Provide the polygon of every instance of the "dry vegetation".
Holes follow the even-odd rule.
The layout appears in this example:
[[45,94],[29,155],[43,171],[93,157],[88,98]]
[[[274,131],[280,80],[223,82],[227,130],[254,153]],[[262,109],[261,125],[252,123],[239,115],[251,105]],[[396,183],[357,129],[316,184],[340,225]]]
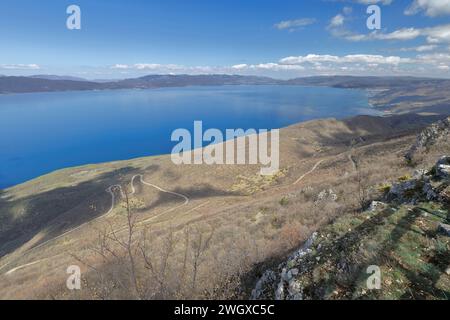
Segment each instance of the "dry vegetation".
[[[0,193],[0,217],[2,221],[0,233],[0,298],[113,299],[247,298],[259,270],[290,252],[319,228],[345,213],[359,211],[382,192],[383,186],[412,171],[403,160],[404,154],[414,140],[417,129],[433,120],[428,118],[396,118],[396,125],[386,118],[359,117],[348,121],[324,120],[306,123],[283,129],[281,138],[282,172],[273,178],[262,178],[257,175],[259,168],[254,166],[186,166],[181,168],[173,165],[167,157],[156,157],[60,171]],[[83,290],[71,292],[65,288],[66,268],[74,264],[82,266]],[[144,180],[189,197],[190,201],[186,206],[177,197],[136,182],[136,194],[130,192],[130,180],[134,174],[144,174]],[[103,190],[114,184],[121,185],[125,195],[118,194],[114,209],[109,216],[102,216],[110,208],[111,196]],[[435,154],[445,150],[434,150],[416,162],[418,167],[433,162]],[[318,161],[322,161],[316,170],[297,183],[298,178],[310,170]],[[73,228],[79,228],[54,240],[53,238]]]

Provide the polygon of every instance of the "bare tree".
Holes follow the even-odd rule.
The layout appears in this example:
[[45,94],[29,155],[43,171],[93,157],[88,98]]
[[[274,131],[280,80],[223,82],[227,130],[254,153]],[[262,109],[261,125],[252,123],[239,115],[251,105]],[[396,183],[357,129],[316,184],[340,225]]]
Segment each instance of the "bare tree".
[[[159,258],[159,267],[157,261],[157,259],[148,254],[148,243],[149,243],[147,235],[149,230],[145,230],[143,233],[144,235],[139,245],[140,251],[144,261],[144,265],[146,269],[150,271],[153,280],[157,283],[158,289],[153,292],[152,295],[157,295],[162,298],[168,297],[172,291],[167,287],[168,270],[169,260],[173,253],[176,241],[173,230],[171,229],[168,234],[163,241],[162,247],[161,254]],[[152,286],[148,285],[147,287],[148,289]],[[151,294],[150,293],[147,289],[147,294]]]
[[[131,283],[132,295],[139,299],[143,299],[142,289],[140,286],[136,257],[136,219],[131,206],[129,198],[129,192],[127,188],[122,188],[124,200],[124,207],[126,211],[126,228],[118,231],[110,224],[108,229],[99,232],[97,246],[89,249],[102,258],[103,266],[100,268],[95,267],[92,263],[78,257],[72,256],[97,274],[96,281],[100,283],[99,287],[105,292],[100,292],[101,298],[109,299],[111,292],[107,289],[111,289],[118,285],[124,292],[129,291],[130,287],[127,282]],[[123,274],[119,266],[125,265],[129,276],[125,283],[122,278]],[[112,272],[118,272],[121,276],[114,276],[107,271],[109,266],[114,266]],[[123,237],[118,235],[123,231],[126,233]],[[95,295],[99,295],[99,291],[95,289]]]
[[215,230],[214,228],[205,236],[198,226],[193,232],[193,238],[191,242],[191,255],[193,272],[192,277],[192,282],[191,287],[192,293],[194,296],[196,291],[197,285],[197,279],[200,265],[203,261],[204,254],[209,248],[212,237],[213,238]]
[[364,209],[367,204],[368,198],[368,192],[367,175],[362,171],[360,162],[359,160],[354,158],[354,162],[356,171],[357,193],[359,205],[361,209]]
[[[120,297],[144,299],[194,298],[199,288],[199,277],[201,264],[206,261],[206,254],[211,244],[215,228],[206,229],[200,226],[185,228],[182,233],[176,233],[175,229],[161,230],[165,235],[159,236],[148,228],[144,228],[141,233],[137,231],[139,227],[128,192],[124,187],[122,198],[122,204],[126,214],[126,227],[118,229],[111,223],[108,228],[99,231],[97,245],[88,249],[95,253],[96,258],[82,259],[76,258],[91,270],[88,285],[92,287],[91,291],[94,296],[101,299],[108,299]],[[176,244],[182,242],[183,246],[177,248]],[[97,257],[101,258],[100,264]],[[176,257],[181,258],[177,262]]]

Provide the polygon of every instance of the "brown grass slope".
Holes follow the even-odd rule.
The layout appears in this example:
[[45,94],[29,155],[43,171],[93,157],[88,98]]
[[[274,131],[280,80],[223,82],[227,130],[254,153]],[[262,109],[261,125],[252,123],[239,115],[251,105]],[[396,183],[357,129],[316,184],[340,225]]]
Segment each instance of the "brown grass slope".
[[[175,166],[168,155],[65,169],[0,192],[0,298],[68,298],[91,299],[131,298],[213,298],[246,297],[246,275],[255,265],[285,255],[321,226],[345,212],[357,210],[364,199],[357,195],[361,188],[361,174],[365,189],[384,183],[388,179],[406,174],[411,170],[401,160],[421,128],[436,120],[436,116],[403,115],[385,118],[362,116],[342,121],[331,119],[308,122],[281,129],[281,172],[273,177],[259,177],[259,166],[209,166],[205,165]],[[83,289],[75,292],[65,289],[66,267],[79,264],[83,272]],[[145,184],[136,179],[134,185],[136,193],[129,195],[129,201],[117,190],[113,191],[116,197],[112,211],[105,215],[111,209],[111,194],[104,190],[114,184],[131,193],[130,181],[136,175],[142,175]],[[321,201],[319,195],[330,188],[337,196],[337,201]],[[130,212],[135,226],[127,243]],[[175,194],[187,196],[188,203]]]

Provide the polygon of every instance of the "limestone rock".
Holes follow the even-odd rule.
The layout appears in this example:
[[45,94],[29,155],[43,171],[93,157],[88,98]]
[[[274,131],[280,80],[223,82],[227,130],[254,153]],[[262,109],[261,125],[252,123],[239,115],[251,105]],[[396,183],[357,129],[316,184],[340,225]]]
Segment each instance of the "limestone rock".
[[444,156],[440,158],[436,165],[436,176],[439,178],[446,179],[450,178],[450,156]]
[[448,236],[450,236],[450,225],[441,223],[439,226],[439,231]]
[[300,269],[294,266],[301,265],[301,259],[311,252],[312,252],[311,248],[318,236],[318,232],[314,232],[303,245],[288,258],[287,262],[281,263],[275,271],[267,270],[257,282],[254,289],[252,290],[251,299],[254,300],[301,300],[303,296],[301,283],[298,282],[296,278],[300,273]]
[[418,135],[414,144],[406,154],[405,157],[408,161],[412,161],[416,153],[420,151],[428,148],[437,142],[441,138],[450,133],[450,118],[448,118],[437,122],[425,129]]
[[329,190],[324,190],[319,193],[315,202],[315,203],[326,202],[336,202],[338,198],[338,197],[335,192],[331,189],[327,189]]
[[382,202],[378,201],[372,201],[371,205],[370,203],[369,211],[373,212],[384,209],[386,206],[386,204]]

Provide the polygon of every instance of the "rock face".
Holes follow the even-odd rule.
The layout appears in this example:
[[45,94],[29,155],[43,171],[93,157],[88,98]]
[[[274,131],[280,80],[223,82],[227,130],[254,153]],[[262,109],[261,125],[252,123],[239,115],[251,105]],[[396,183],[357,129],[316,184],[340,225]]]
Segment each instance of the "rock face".
[[440,192],[439,196],[442,202],[444,202],[450,204],[450,186],[448,186]]
[[295,252],[283,263],[278,266],[277,271],[267,270],[258,281],[251,295],[251,300],[300,300],[303,298],[302,287],[300,283],[296,280],[296,277],[300,272],[298,268],[294,268],[294,266],[301,264],[302,259],[307,255],[312,252],[311,248],[318,235],[317,233],[313,233],[310,238],[306,241],[300,249]]
[[267,270],[263,275],[258,281],[256,284],[255,289],[252,291],[251,300],[256,300],[263,299],[263,298],[272,294],[271,289],[271,284],[275,282],[277,277],[276,273],[271,270]]
[[415,204],[420,201],[443,201],[448,202],[449,198],[449,190],[448,186],[450,182],[450,156],[444,156],[439,159],[431,172],[427,172],[423,170],[416,171],[412,179],[394,184],[391,188],[386,197],[386,200],[391,202]]
[[378,201],[372,201],[372,202],[369,208],[369,211],[373,212],[384,209],[387,205],[385,203]]
[[439,231],[448,236],[450,236],[450,225],[441,223],[439,226]]
[[444,156],[440,158],[436,165],[436,173],[437,177],[441,178],[446,179],[450,178],[450,156]]
[[[322,234],[314,233],[304,244],[301,248],[289,256],[287,260],[271,270],[267,270],[258,281],[251,295],[251,300],[296,300],[309,299],[311,295],[311,283],[304,279],[314,276],[315,266],[322,264],[326,265],[330,263],[330,249],[325,246],[325,251],[321,244],[326,241],[330,234]],[[450,156],[443,156],[436,163],[431,170],[417,170],[410,179],[403,177],[399,182],[392,185],[383,202],[373,200],[368,211],[374,212],[385,210],[397,211],[396,205],[413,204],[431,201],[438,203],[446,202],[450,203]],[[336,265],[336,272],[344,274],[352,274],[354,271],[346,258],[342,256],[332,262]],[[322,201],[333,202],[338,198],[332,190],[326,190],[319,193],[315,202]],[[439,232],[450,237],[450,225],[442,223],[439,226]],[[320,295],[327,290],[319,285],[318,291]],[[358,235],[351,234],[348,239],[358,238]],[[340,244],[337,251],[341,250],[346,245]],[[414,212],[409,206],[405,206],[409,211]],[[353,229],[348,229],[349,233],[353,233]]]
[[450,118],[448,118],[437,122],[433,124],[429,127],[423,130],[418,136],[415,143],[406,154],[405,157],[408,161],[412,161],[416,153],[423,150],[428,148],[437,142],[441,138],[446,135],[450,134]]
[[418,179],[413,179],[402,182],[397,183],[392,186],[389,192],[386,197],[389,202],[405,203],[409,203],[414,204],[422,200],[429,200],[427,201],[435,200],[438,196],[434,190],[431,184],[429,176],[424,176]]
[[338,198],[338,197],[335,192],[331,189],[327,189],[329,190],[324,190],[319,193],[315,202],[317,205],[317,203],[326,202],[336,202]]

